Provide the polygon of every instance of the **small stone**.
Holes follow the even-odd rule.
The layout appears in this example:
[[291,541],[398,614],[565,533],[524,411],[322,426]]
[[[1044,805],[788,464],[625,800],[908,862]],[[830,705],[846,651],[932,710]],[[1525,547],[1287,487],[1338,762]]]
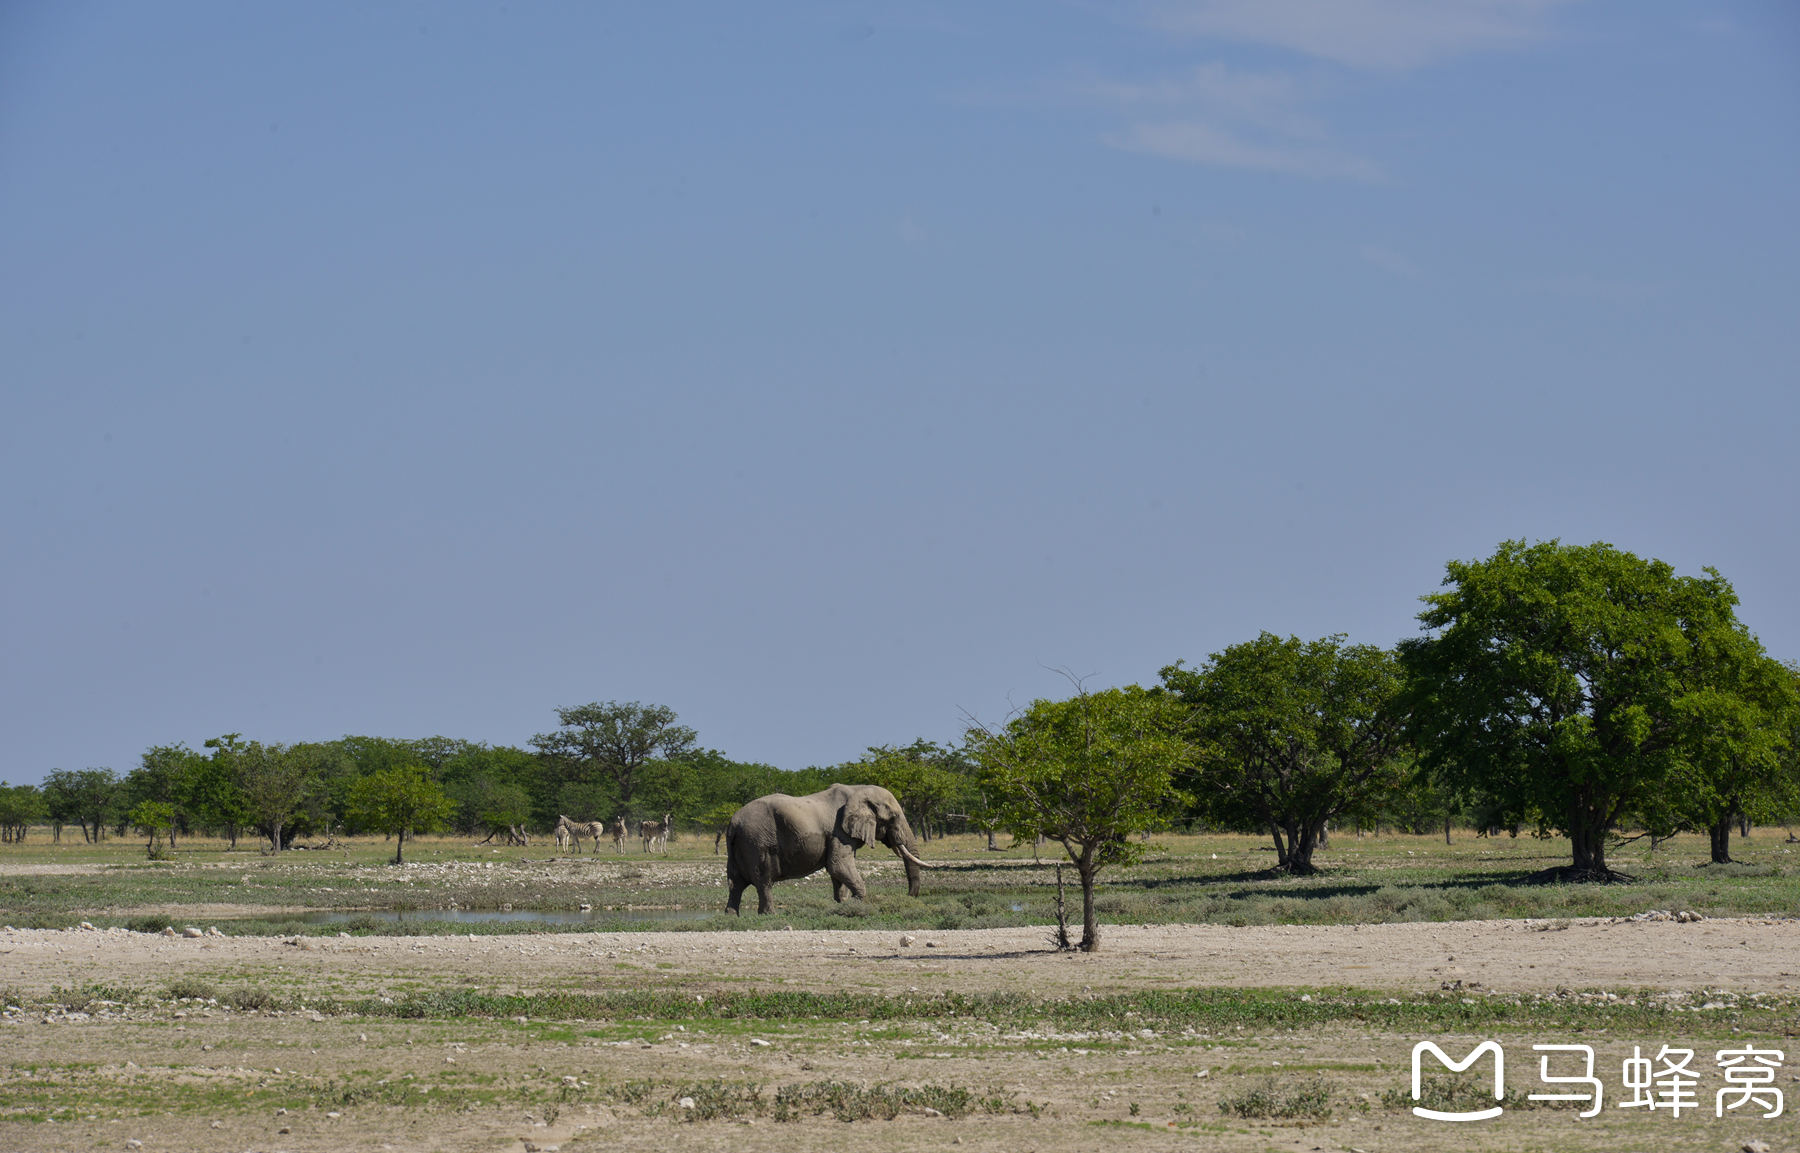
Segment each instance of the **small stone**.
[[1755,1139],[1745,1142],[1741,1145],[1742,1153],[1770,1153],[1771,1147],[1765,1142],[1759,1139]]
[[96,931],[94,926],[91,922],[83,921],[79,925],[79,929],[86,931]]
[[128,1139],[125,1144],[127,1149],[139,1149],[143,1148],[143,1141],[135,1139]]
[[695,1108],[696,1104],[693,1098],[684,1096],[678,1100],[678,1106],[685,1110],[690,1110]]
[[899,944],[904,948],[909,948],[914,944],[917,938],[909,934],[901,936]]
[[934,1108],[927,1107],[923,1111],[923,1115],[927,1117],[941,1117],[945,1115]]
[[175,937],[178,935],[172,926],[161,929],[161,935],[168,937]]
[[292,1131],[290,1126],[284,1126],[286,1125],[280,1127],[277,1131],[279,1135],[286,1135],[291,1134]]
[[938,946],[935,941],[928,941],[924,944],[926,948],[937,948]]
[[767,1040],[759,1038],[750,1038],[750,1044],[759,1047],[770,1047],[772,1043]]
[[347,932],[341,931],[335,935],[339,938],[349,939],[352,935]]
[[204,937],[204,933],[200,928],[193,926],[189,926],[183,930],[182,937],[193,939]]
[[216,926],[209,926],[207,930],[207,935],[213,937],[222,937],[227,936]]
[[341,1112],[332,1111],[326,1113],[326,1117],[331,1120],[335,1120],[340,1119],[342,1115]]
[[1194,1074],[1195,1079],[1204,1079],[1210,1076],[1210,1069],[1202,1069]]

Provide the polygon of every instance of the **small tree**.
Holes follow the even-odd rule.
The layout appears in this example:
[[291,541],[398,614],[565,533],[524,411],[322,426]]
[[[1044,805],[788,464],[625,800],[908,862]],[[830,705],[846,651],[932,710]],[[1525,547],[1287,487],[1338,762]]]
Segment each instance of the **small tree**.
[[352,816],[360,825],[396,836],[396,853],[393,864],[402,864],[404,841],[408,833],[428,832],[440,826],[454,812],[454,803],[423,766],[413,765],[381,770],[357,781],[350,788],[349,807]]
[[1189,759],[1188,745],[1178,736],[1182,710],[1173,697],[1134,686],[1089,693],[1077,685],[1077,694],[1066,702],[1036,701],[997,731],[975,724],[967,734],[990,810],[987,820],[1021,838],[1045,837],[1062,845],[1078,873],[1083,893],[1083,936],[1078,948],[1091,953],[1099,948],[1100,936],[1094,905],[1095,877],[1104,867],[1134,862],[1143,849],[1129,837],[1156,824],[1167,807],[1183,799],[1174,785],[1175,775]]
[[[146,853],[151,860],[165,860],[173,857],[173,833],[177,817],[175,806],[171,803],[159,801],[142,801],[135,806],[127,817],[128,823],[150,837]],[[165,847],[161,841],[166,833],[170,844]]]

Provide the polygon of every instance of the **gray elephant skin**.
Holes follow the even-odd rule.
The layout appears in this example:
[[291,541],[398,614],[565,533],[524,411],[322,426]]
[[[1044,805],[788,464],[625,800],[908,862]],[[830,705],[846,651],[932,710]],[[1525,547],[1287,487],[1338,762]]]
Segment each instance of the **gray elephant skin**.
[[754,886],[758,892],[758,913],[772,912],[771,887],[777,881],[803,878],[824,869],[832,878],[835,900],[842,902],[846,891],[859,900],[866,898],[867,888],[855,864],[855,850],[875,841],[892,848],[905,864],[909,896],[918,897],[921,867],[928,867],[917,855],[917,841],[898,800],[885,787],[835,784],[824,791],[804,796],[773,794],[747,803],[734,814],[726,831],[729,910],[738,913],[743,889]]

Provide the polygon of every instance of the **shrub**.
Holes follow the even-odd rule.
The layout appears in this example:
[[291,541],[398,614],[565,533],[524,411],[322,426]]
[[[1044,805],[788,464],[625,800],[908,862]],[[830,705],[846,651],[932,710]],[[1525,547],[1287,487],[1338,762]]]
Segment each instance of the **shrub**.
[[166,993],[167,998],[173,1000],[185,999],[206,1000],[214,998],[216,994],[216,988],[206,981],[191,977],[182,977],[173,981],[167,986]]
[[1322,1076],[1315,1076],[1298,1084],[1284,1085],[1273,1077],[1267,1077],[1240,1093],[1222,1098],[1219,1105],[1222,1112],[1245,1119],[1302,1119],[1325,1120],[1331,1115],[1332,1088]]

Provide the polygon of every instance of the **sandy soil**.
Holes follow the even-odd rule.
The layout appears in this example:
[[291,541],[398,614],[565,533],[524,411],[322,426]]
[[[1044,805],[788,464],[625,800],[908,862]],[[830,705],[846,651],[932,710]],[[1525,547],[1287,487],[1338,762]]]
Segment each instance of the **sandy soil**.
[[1169,984],[1235,986],[1349,985],[1419,991],[1457,980],[1494,991],[1523,992],[1594,986],[1780,992],[1800,991],[1800,920],[1718,919],[1695,923],[1611,921],[1502,921],[1319,927],[1107,926],[1097,955],[1051,952],[1038,928],[914,932],[911,946],[902,946],[900,933],[840,931],[652,932],[494,937],[336,938],[188,938],[118,932],[0,931],[0,984],[32,988],[103,981],[152,986],[188,972],[221,974],[275,960],[295,976],[310,973],[327,978],[348,966],[421,977],[467,975],[495,987],[570,987],[599,959],[621,958],[694,983],[722,974],[769,984],[796,982],[871,990],[1027,990],[1043,995]]
[[[0,1121],[0,1150],[445,1150],[492,1153],[637,1147],[779,1153],[947,1149],[1065,1153],[1093,1149],[1288,1151],[1564,1150],[1734,1150],[1755,1139],[1778,1151],[1800,1149],[1800,1051],[1781,1073],[1791,1111],[1774,1122],[1702,1111],[1677,1121],[1610,1107],[1593,1122],[1549,1110],[1513,1111],[1494,1125],[1448,1127],[1381,1105],[1381,1095],[1406,1084],[1412,1037],[1340,1026],[1264,1033],[1063,1035],[957,1020],[897,1031],[832,1021],[707,1034],[648,1023],[436,1022],[288,1014],[278,1019],[195,1006],[127,1017],[9,1014],[0,1028],[0,1101],[44,1098],[71,1105],[57,1121]],[[171,938],[115,931],[0,931],[0,986],[35,993],[97,981],[155,990],[184,975],[235,988],[249,983],[356,993],[471,984],[490,989],[795,986],[866,991],[1011,990],[1047,996],[1155,987],[1349,985],[1418,992],[1456,982],[1512,993],[1590,986],[1795,993],[1800,987],[1800,920],[1735,919],[1700,922],[1480,922],[1337,927],[1109,926],[1099,955],[1053,954],[1040,928],[912,933],[831,931],[662,932],[464,938]],[[552,1117],[544,1106],[561,1087],[652,1079],[665,1086],[720,1077],[774,1086],[827,1079],[992,1088],[1042,1109],[952,1119],[909,1114],[890,1121],[681,1121],[678,1106],[650,1116],[639,1106],[604,1107],[574,1091]],[[1324,1072],[1338,1091],[1338,1112],[1326,1123],[1244,1122],[1222,1116],[1218,1102],[1270,1075],[1298,1077]],[[505,1101],[472,1109],[356,1102],[334,1105],[333,1088],[404,1082],[450,1094],[471,1086],[503,1086]],[[1631,1043],[1681,1042],[1675,1037],[1599,1037],[1612,1086]],[[1531,1075],[1530,1038],[1508,1042],[1514,1078]],[[154,1107],[110,1106],[135,1092]]]

